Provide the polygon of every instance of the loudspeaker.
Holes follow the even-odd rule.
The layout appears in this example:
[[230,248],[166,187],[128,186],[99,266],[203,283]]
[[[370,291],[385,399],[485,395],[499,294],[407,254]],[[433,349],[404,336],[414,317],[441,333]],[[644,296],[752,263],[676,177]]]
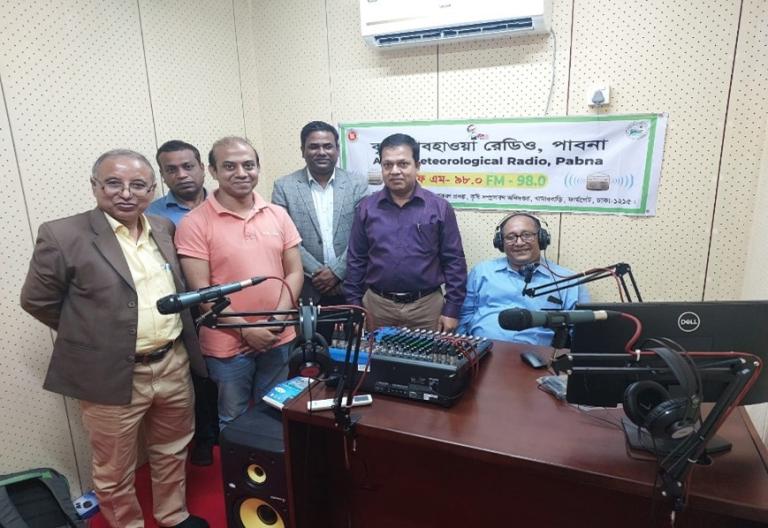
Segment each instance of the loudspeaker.
[[227,513],[228,528],[284,528],[289,526],[289,515],[288,494],[282,419],[280,412],[261,403],[239,417],[221,431],[220,438],[222,472]]
[[547,249],[551,241],[551,237],[548,231],[542,226],[542,221],[533,215],[521,212],[515,212],[504,218],[497,226],[494,233],[493,246],[500,251],[504,253],[503,228],[507,221],[516,216],[525,216],[532,219],[538,227],[538,245],[540,250],[543,251]]

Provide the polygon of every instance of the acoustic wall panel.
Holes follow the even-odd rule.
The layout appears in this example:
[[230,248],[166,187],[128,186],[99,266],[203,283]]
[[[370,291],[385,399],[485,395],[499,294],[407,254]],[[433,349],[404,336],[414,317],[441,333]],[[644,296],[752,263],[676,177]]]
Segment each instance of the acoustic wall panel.
[[[765,209],[757,208],[755,202],[759,194],[761,153],[765,152],[764,138],[768,132],[768,41],[768,2],[757,0],[746,0],[743,4],[735,54],[718,186],[705,289],[705,299],[709,300],[741,298],[742,280],[746,270],[750,251],[768,245],[750,237],[761,232],[744,228],[752,223],[765,226]],[[762,287],[761,298],[768,298],[768,289]],[[768,175],[763,170],[761,179],[765,180]],[[758,293],[746,291],[747,295],[754,296]]]
[[377,50],[367,46],[360,35],[359,4],[357,0],[327,0],[328,43],[331,80],[333,119],[338,122],[361,121],[391,121],[437,119],[437,53],[435,47],[403,49]]
[[[768,212],[768,117],[764,114],[762,120],[763,124],[762,145],[762,158],[758,171],[758,178],[755,184],[755,203],[753,209],[751,222],[741,225],[735,225],[731,228],[739,232],[742,228],[749,233],[746,263],[741,290],[741,298],[748,299],[768,299],[768,281],[766,281],[766,262],[768,262]],[[750,406],[748,410],[757,430],[761,432],[763,440],[768,444],[768,402],[760,405]]]
[[[656,111],[670,113],[656,216],[652,218],[568,215],[563,216],[561,234],[561,259],[583,269],[625,261],[633,266],[645,300],[701,300],[718,170],[734,47],[738,26],[739,3],[712,0],[693,3],[658,0],[646,2],[613,2],[606,0],[586,0],[574,3],[574,23],[568,111],[570,115],[591,113],[584,101],[586,89],[595,82],[607,81],[613,88],[609,112],[613,114]],[[591,288],[597,299],[617,299],[614,286],[604,281]]]
[[[80,489],[77,468],[63,397],[42,390],[41,386],[47,365],[47,358],[51,345],[51,332],[19,309],[19,291],[27,271],[27,259],[31,253],[32,237],[24,195],[25,189],[19,175],[10,124],[5,111],[5,93],[0,91],[0,102],[4,103],[0,115],[0,181],[3,191],[0,195],[0,220],[4,227],[0,233],[0,244],[4,248],[0,255],[0,317],[4,323],[0,351],[0,446],[0,467],[4,473],[31,467],[44,466],[55,467],[69,478],[75,490]],[[0,88],[5,83],[5,77],[0,69]]]
[[333,123],[328,63],[328,38],[326,24],[325,1],[282,0],[278,2],[255,2],[252,9],[253,31],[256,49],[259,104],[262,127],[262,144],[258,146],[262,160],[261,180],[257,189],[268,201],[271,195],[272,183],[276,178],[291,172],[304,165],[300,150],[299,130],[310,120],[323,120]]
[[755,202],[752,219],[749,225],[737,226],[750,232],[746,269],[744,274],[741,291],[741,298],[748,299],[768,299],[768,281],[766,281],[766,265],[768,258],[768,212],[768,115],[762,119],[764,124],[762,158],[758,175],[758,180],[755,185]]
[[[64,399],[41,389],[52,346],[50,331],[19,310],[17,299],[38,226],[41,222],[89,209],[95,205],[89,182],[91,166],[100,153],[118,146],[152,153],[154,140],[136,2],[75,0],[63,3],[39,0],[26,2],[0,2],[3,15],[0,36],[0,65],[6,106],[13,133],[23,195],[15,195],[16,207],[26,207],[26,213],[11,225],[18,225],[27,240],[25,244],[6,242],[17,277],[8,284],[9,328],[2,346],[10,348],[2,357],[14,366],[2,371],[12,379],[2,385],[8,392],[4,399],[13,415],[2,422],[16,424],[17,428],[2,429],[14,435],[4,450],[18,458],[3,466],[7,471],[42,465],[55,466],[69,478],[75,492],[90,484],[90,455],[81,426],[68,422]],[[14,230],[5,230],[3,236],[11,236]]]
[[[141,22],[153,116],[158,146],[170,139],[181,139],[194,145],[200,150],[204,164],[213,141],[221,137],[231,135],[244,135],[244,119],[233,3],[229,1],[213,2],[206,0],[140,0]],[[206,185],[211,187],[212,179],[208,175]],[[154,159],[155,150],[146,154]]]
[[[572,9],[570,1],[556,0],[553,5],[552,34],[523,37],[510,37],[461,43],[440,44],[438,54],[438,118],[443,119],[481,119],[528,116],[565,115],[566,107]],[[457,212],[462,231],[464,247],[469,267],[481,261],[502,255],[490,245],[496,225],[511,211],[462,211]],[[558,249],[560,214],[541,214],[541,219],[546,222],[552,237],[552,244],[546,258],[556,262],[560,261]],[[559,263],[569,267],[568,261]]]
[[125,0],[72,0],[65,2],[37,0],[28,2],[5,1],[0,8],[5,25],[0,33],[0,70],[3,74],[8,112],[13,125],[21,175],[24,183],[33,230],[45,220],[72,214],[95,206],[89,184],[90,168],[98,155],[112,148],[130,148],[143,152],[153,152],[154,141],[137,5]]
[[[261,128],[261,115],[259,103],[258,77],[257,73],[259,60],[259,54],[255,42],[255,35],[253,31],[252,6],[250,0],[233,0],[234,6],[235,32],[240,73],[240,82],[242,93],[242,104],[244,120],[244,132],[254,145],[263,146]],[[262,191],[268,182],[262,181]]]

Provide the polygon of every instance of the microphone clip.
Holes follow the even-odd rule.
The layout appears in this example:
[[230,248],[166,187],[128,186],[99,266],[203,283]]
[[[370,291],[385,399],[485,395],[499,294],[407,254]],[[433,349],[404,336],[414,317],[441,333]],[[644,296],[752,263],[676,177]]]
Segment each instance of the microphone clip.
[[198,317],[194,322],[196,328],[203,326],[211,328],[216,328],[218,318],[222,311],[228,307],[231,303],[231,300],[227,297],[222,297],[216,301],[214,305],[206,312]]
[[561,352],[559,356],[557,347],[553,352],[553,357],[550,364],[551,368],[557,375],[564,374],[572,374],[573,364],[572,356],[568,353]]
[[551,343],[552,348],[556,351],[556,350],[566,348],[570,337],[569,330],[569,324],[564,320],[561,325],[555,326],[549,326],[554,330],[554,334]]

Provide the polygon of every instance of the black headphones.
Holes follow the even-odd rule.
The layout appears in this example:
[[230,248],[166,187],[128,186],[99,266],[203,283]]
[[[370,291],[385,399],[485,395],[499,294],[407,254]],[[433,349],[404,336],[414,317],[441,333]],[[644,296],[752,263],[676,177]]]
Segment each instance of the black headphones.
[[318,307],[311,305],[299,307],[299,336],[289,359],[289,377],[299,376],[316,379],[329,372],[332,365],[327,342],[323,336],[316,331]]
[[665,347],[650,349],[666,362],[685,394],[683,397],[672,398],[666,388],[656,381],[644,380],[633,383],[626,388],[624,395],[624,410],[628,418],[635,424],[647,430],[654,438],[669,437],[676,439],[685,438],[697,430],[700,417],[701,389],[698,376],[691,365],[680,353]]
[[301,376],[314,379],[318,379],[326,373],[330,371],[331,361],[326,340],[321,334],[315,333],[310,340],[305,339],[299,340],[293,350],[289,362],[289,377]]
[[551,241],[551,237],[548,231],[543,228],[541,220],[534,216],[523,212],[515,212],[505,217],[496,227],[493,240],[493,246],[500,251],[504,252],[503,228],[507,221],[516,216],[525,216],[532,219],[535,223],[538,229],[538,245],[540,250],[544,251],[549,245]]

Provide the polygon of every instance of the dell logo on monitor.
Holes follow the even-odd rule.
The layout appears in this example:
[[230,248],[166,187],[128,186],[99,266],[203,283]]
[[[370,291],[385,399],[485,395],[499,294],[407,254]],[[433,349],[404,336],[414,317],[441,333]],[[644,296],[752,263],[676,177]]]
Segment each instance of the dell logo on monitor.
[[683,312],[678,318],[677,324],[681,331],[686,332],[692,332],[698,329],[701,323],[700,318],[697,313],[691,312]]

